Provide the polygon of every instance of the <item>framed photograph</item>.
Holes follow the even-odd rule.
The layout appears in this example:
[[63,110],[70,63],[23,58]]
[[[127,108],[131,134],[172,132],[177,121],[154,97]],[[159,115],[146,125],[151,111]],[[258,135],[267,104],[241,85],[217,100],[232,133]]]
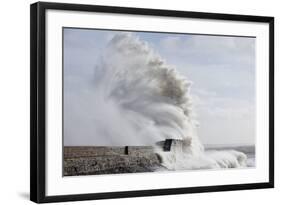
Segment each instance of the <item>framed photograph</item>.
[[208,13],[166,10],[39,2],[31,5],[31,154],[30,199],[38,203],[176,194],[267,188],[274,188],[274,17]]

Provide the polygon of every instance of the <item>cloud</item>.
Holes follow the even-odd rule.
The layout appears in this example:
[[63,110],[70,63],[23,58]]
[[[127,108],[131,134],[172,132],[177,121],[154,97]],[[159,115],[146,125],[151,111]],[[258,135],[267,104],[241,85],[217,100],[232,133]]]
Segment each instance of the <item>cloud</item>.
[[200,90],[193,90],[194,107],[197,113],[198,120],[200,124],[198,130],[200,138],[205,144],[253,144],[255,141],[255,103],[250,101],[246,99],[239,99],[231,97],[220,96],[216,93],[198,89]]
[[178,36],[170,36],[163,39],[160,43],[160,47],[169,55],[178,56],[176,57],[180,58],[184,57],[185,60],[190,63],[199,65],[208,63],[210,65],[215,65],[239,63],[247,64],[249,65],[254,64],[255,46],[255,38],[228,37],[218,36],[193,35],[186,37]]

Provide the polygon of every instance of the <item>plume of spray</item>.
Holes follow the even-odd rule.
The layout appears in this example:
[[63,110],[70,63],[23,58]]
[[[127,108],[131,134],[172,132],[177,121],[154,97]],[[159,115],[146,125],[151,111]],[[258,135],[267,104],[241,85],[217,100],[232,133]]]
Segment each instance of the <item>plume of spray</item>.
[[[167,139],[179,139],[181,143],[177,145],[169,152],[163,152],[155,145],[155,150],[159,155],[163,165],[169,169],[194,169],[244,166],[246,156],[242,153],[234,151],[227,152],[225,151],[220,152],[216,151],[206,153],[197,135],[197,122],[193,114],[192,107],[192,100],[190,94],[191,82],[187,80],[185,76],[180,75],[174,67],[168,64],[145,43],[130,33],[121,33],[114,36],[105,49],[95,70],[94,75],[94,91],[95,107],[99,107],[99,111],[95,113],[95,134],[111,139],[113,135],[115,139],[126,139],[128,144],[149,144]],[[97,116],[101,115],[105,116],[101,118]]]

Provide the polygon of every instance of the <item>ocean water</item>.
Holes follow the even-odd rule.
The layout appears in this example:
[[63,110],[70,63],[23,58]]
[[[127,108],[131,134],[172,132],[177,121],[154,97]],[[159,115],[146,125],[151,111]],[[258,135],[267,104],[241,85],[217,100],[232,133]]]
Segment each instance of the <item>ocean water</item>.
[[205,145],[205,150],[208,151],[218,150],[219,151],[225,150],[226,151],[231,150],[235,150],[243,153],[246,154],[247,158],[247,167],[255,167],[255,146],[253,145],[237,145],[239,146],[232,145],[234,146],[226,145]]

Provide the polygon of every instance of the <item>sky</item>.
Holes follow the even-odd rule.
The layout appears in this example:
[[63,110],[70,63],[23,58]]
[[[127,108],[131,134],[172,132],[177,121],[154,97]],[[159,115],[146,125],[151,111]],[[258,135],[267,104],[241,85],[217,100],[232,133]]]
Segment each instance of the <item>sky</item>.
[[[193,104],[196,116],[199,123],[198,134],[203,144],[219,144],[228,145],[255,144],[255,38],[185,34],[158,33],[140,32],[132,32],[142,40],[148,43],[150,47],[170,64],[174,66],[179,72],[192,82],[191,94],[193,99]],[[70,105],[81,104],[80,93],[86,90],[92,90],[93,71],[102,52],[107,44],[118,31],[87,29],[76,29],[64,28],[64,97],[64,120],[68,122],[64,124],[64,128],[65,132],[64,141],[66,145],[70,144],[73,145],[74,138],[79,134],[79,128],[83,126],[83,133],[88,132],[85,128],[93,126],[87,119],[67,121],[67,118],[71,119],[75,118],[75,112],[87,112],[82,107],[73,109]],[[101,136],[93,136],[98,143]]]

